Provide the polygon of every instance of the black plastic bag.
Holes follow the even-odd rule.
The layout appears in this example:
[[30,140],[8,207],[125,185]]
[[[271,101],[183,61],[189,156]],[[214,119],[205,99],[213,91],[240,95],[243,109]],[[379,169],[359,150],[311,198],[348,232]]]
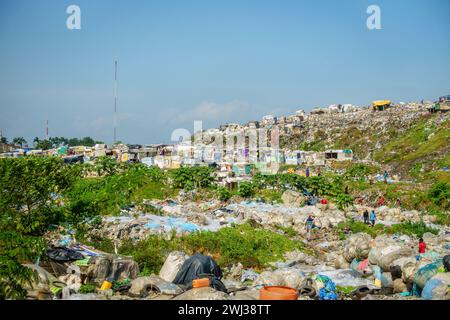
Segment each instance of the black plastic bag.
[[54,247],[56,248],[51,248],[47,249],[47,256],[51,259],[57,261],[65,261],[80,260],[84,259],[84,256],[79,252],[75,250],[63,247]]
[[450,272],[450,255],[447,255],[443,257],[443,261],[444,267],[447,272]]
[[173,281],[173,283],[178,285],[182,287],[187,290],[192,289],[192,280],[207,277],[210,279],[210,286],[220,291],[227,292],[227,291],[223,283],[220,281],[222,277],[222,272],[220,268],[217,264],[211,257],[200,254],[195,254],[185,261]]

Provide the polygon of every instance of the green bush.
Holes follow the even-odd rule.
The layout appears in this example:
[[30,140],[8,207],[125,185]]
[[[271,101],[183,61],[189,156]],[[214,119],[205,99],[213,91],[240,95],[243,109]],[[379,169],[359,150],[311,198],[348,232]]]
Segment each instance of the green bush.
[[213,256],[222,267],[231,265],[240,262],[246,267],[264,267],[270,262],[282,259],[284,253],[296,249],[305,250],[304,245],[300,242],[296,242],[283,235],[268,230],[260,229],[256,229],[247,224],[222,228],[216,232],[205,231],[192,233],[178,238],[173,236],[171,240],[167,240],[158,235],[150,235],[147,239],[136,242],[127,241],[120,247],[119,252],[126,255],[132,256],[139,265],[142,274],[158,273],[167,256],[171,251],[176,250],[187,252],[188,254],[201,253]]
[[176,249],[176,240],[166,240],[158,235],[151,235],[145,239],[135,243],[130,240],[123,243],[119,250],[120,255],[121,254],[132,256],[133,258],[138,264],[142,274],[148,275],[152,273],[158,273],[164,262],[168,254],[172,251]]
[[96,287],[94,285],[88,284],[82,284],[78,292],[79,293],[83,294],[94,293],[96,291]]
[[433,184],[428,193],[429,196],[431,201],[436,205],[446,210],[450,209],[450,184],[446,182],[438,182],[434,184]]
[[239,184],[238,191],[238,195],[245,198],[249,198],[253,196],[255,193],[255,185],[251,182],[244,181]]
[[217,189],[218,196],[220,201],[227,201],[232,197],[232,193],[231,192],[228,188],[220,186]]
[[392,234],[399,233],[411,236],[414,235],[418,237],[422,237],[424,233],[425,233],[429,232],[433,234],[437,234],[438,230],[425,226],[427,225],[423,222],[412,222],[408,221],[400,224],[395,224],[388,228],[387,233]]
[[174,187],[183,189],[188,191],[197,188],[205,188],[210,186],[214,181],[213,173],[215,169],[205,166],[195,166],[193,167],[183,167],[176,169],[171,170],[170,173]]
[[353,219],[349,219],[344,222],[339,223],[337,227],[338,233],[340,233],[342,239],[344,233],[350,232],[354,234],[356,233],[363,232],[368,234],[372,236],[372,237],[376,237],[376,236],[386,232],[386,228],[385,226],[381,224],[377,224],[373,227],[371,227],[363,222],[354,220]]
[[299,242],[296,242],[283,235],[267,230],[254,228],[248,224],[244,224],[223,228],[216,232],[196,232],[182,238],[182,246],[187,249],[190,253],[199,252],[205,252],[217,257],[217,262],[222,266],[229,266],[238,262],[242,263],[244,267],[265,267],[269,262],[281,259],[284,253],[295,249],[303,249],[303,245]]

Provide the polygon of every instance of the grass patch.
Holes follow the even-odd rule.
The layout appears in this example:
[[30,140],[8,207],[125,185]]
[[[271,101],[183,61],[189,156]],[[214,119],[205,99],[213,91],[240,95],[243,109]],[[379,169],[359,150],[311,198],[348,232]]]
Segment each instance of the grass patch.
[[282,198],[281,200],[282,193],[276,190],[272,189],[261,189],[256,193],[256,197],[259,198],[260,198],[266,202],[271,203],[283,203]]
[[437,234],[438,230],[431,228],[426,226],[424,222],[410,222],[410,221],[398,224],[393,225],[388,227],[381,224],[376,224],[373,228],[367,225],[362,222],[350,219],[342,223],[338,224],[338,233],[341,239],[345,239],[345,235],[348,233],[356,233],[363,232],[375,237],[382,234],[398,234],[396,233],[412,236],[422,237],[424,233],[429,232],[433,234]]
[[158,273],[167,256],[172,250],[178,250],[183,251],[189,254],[200,253],[210,255],[223,267],[231,265],[240,262],[245,267],[263,268],[271,262],[275,261],[282,260],[285,253],[296,249],[306,251],[303,243],[291,240],[286,235],[282,235],[272,231],[261,229],[256,229],[247,224],[242,224],[223,228],[216,232],[205,231],[192,233],[178,238],[173,236],[171,240],[167,240],[158,235],[152,235],[147,238],[136,243],[129,241],[120,246],[119,253],[132,256],[139,265],[142,274]]
[[85,294],[91,293],[95,293],[96,289],[96,287],[95,285],[87,284],[82,284],[78,292],[78,293]]

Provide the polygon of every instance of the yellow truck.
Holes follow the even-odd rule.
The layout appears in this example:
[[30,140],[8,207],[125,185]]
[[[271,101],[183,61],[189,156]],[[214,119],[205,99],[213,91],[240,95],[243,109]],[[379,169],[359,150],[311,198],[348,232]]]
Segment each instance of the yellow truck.
[[379,111],[383,111],[388,108],[392,106],[392,104],[390,100],[376,100],[378,101],[373,101],[372,106],[373,110]]

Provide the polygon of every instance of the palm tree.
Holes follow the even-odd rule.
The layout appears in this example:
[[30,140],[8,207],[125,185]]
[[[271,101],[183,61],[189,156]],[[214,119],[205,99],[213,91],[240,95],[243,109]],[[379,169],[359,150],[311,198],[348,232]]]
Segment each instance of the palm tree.
[[22,137],[16,137],[12,140],[13,144],[18,145],[21,147],[24,146],[22,145],[28,142]]

